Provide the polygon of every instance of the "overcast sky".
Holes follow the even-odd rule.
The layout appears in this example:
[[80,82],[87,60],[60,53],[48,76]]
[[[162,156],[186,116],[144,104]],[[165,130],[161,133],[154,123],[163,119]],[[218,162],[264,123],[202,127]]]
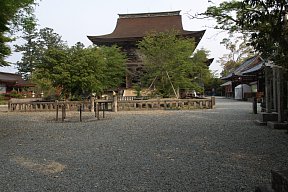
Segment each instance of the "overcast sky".
[[[181,10],[180,14],[182,15],[183,27],[186,30],[196,31],[206,29],[206,32],[197,48],[203,48],[210,51],[210,57],[215,58],[214,61],[210,67],[211,70],[216,70],[221,71],[220,65],[215,61],[224,54],[225,48],[220,44],[220,40],[224,37],[224,34],[216,35],[220,32],[212,29],[214,22],[211,20],[204,20],[190,19],[186,13],[194,14],[204,12],[208,6],[221,2],[221,0],[212,0],[214,3],[208,3],[208,0],[120,0],[103,0],[105,1],[96,0],[41,0],[36,9],[36,16],[38,20],[39,28],[48,27],[54,29],[55,32],[62,36],[62,39],[67,42],[70,46],[75,44],[77,42],[82,42],[87,46],[93,44],[88,40],[87,35],[102,35],[111,33],[114,29],[116,25],[118,14],[156,12],[174,11]],[[0,68],[1,71],[16,72],[15,67],[6,67],[4,68]],[[20,56],[14,54],[8,60],[15,63]]]

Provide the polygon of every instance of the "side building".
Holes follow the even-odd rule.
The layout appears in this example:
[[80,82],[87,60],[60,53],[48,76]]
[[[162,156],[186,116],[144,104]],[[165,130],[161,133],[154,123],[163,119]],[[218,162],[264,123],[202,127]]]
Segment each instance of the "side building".
[[16,74],[3,72],[0,72],[0,94],[3,95],[9,94],[13,91],[15,91],[20,94],[24,91],[30,87],[34,87],[35,85],[28,82],[24,80],[20,74]]
[[227,81],[221,85],[221,86],[225,88],[225,96],[231,98],[237,99],[246,100],[253,97],[257,97],[260,98],[264,96],[265,88],[264,65],[264,60],[258,55],[256,55],[252,57],[247,59],[238,67],[231,73],[226,76],[221,78],[222,80]]
[[90,41],[94,44],[98,46],[109,46],[116,45],[122,48],[122,49],[127,55],[127,64],[126,85],[123,86],[126,88],[131,88],[133,84],[139,82],[139,78],[143,67],[143,63],[140,56],[137,51],[137,43],[143,39],[149,32],[165,32],[173,30],[178,32],[182,37],[191,38],[195,38],[196,45],[199,43],[205,32],[205,30],[199,31],[188,31],[183,29],[182,18],[179,11],[174,11],[170,12],[143,13],[133,14],[119,14],[116,26],[114,30],[111,34],[102,35],[98,36],[87,36]]

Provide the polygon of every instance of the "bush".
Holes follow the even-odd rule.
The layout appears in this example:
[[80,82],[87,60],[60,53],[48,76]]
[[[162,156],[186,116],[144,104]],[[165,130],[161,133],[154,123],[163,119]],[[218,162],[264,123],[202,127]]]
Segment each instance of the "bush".
[[11,91],[9,95],[11,98],[21,98],[24,97],[20,94],[16,92],[18,91]]
[[1,94],[0,95],[0,105],[7,104],[7,101],[5,99],[5,95]]

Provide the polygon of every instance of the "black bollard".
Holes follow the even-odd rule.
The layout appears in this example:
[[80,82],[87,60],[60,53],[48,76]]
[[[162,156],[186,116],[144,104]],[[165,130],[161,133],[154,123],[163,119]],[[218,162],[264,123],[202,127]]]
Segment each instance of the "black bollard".
[[58,101],[56,101],[56,121],[58,121],[58,120],[59,106]]
[[253,113],[256,114],[257,114],[257,99],[255,96],[253,99]]
[[80,114],[80,122],[82,122],[82,105],[81,103],[79,108]]
[[102,106],[103,114],[103,118],[105,118],[105,103],[103,103]]

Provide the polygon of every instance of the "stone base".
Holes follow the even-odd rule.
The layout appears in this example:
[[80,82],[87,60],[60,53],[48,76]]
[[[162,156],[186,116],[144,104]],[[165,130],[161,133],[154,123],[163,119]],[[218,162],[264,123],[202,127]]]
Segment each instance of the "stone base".
[[271,171],[272,179],[272,184],[271,186],[267,185],[260,186],[256,187],[255,192],[288,192],[288,170],[283,170],[279,171],[273,170]]
[[267,122],[265,122],[258,120],[256,120],[254,121],[256,125],[265,126],[267,125]]
[[273,121],[277,121],[278,119],[278,113],[269,113],[263,112],[265,113],[261,113],[260,116],[260,121],[264,122]]
[[283,130],[288,129],[288,123],[286,122],[280,123],[276,121],[268,121],[267,124],[268,127],[275,129],[285,129]]
[[262,186],[256,187],[256,188],[255,192],[276,192],[270,187],[272,186],[267,185],[266,186]]
[[277,192],[287,192],[288,190],[288,170],[276,171],[272,170],[271,172],[272,176],[272,188]]

